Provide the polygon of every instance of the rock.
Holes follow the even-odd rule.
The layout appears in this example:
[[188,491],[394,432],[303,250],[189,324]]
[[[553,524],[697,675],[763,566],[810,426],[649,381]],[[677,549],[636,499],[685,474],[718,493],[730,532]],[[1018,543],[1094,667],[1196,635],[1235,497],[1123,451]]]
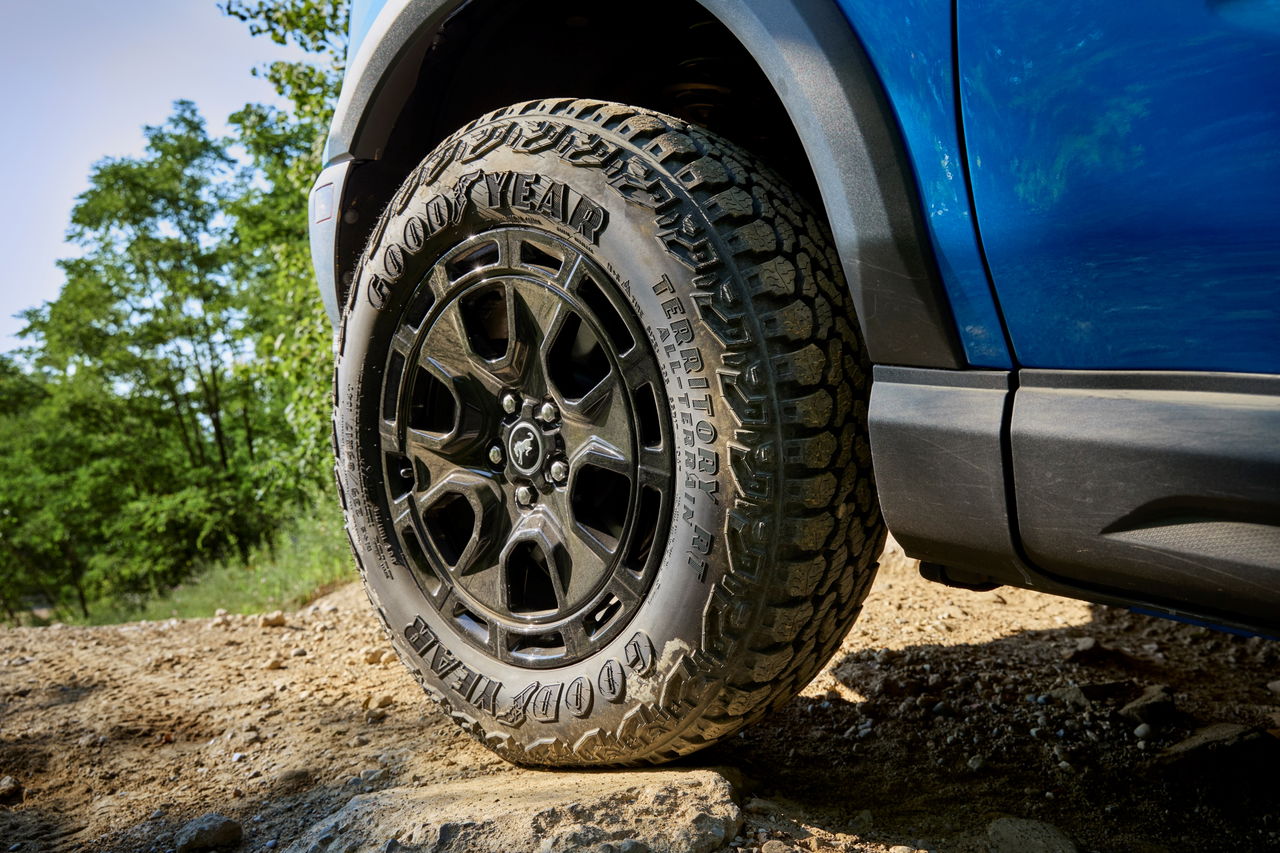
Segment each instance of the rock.
[[21,801],[23,796],[23,788],[16,778],[10,775],[0,778],[0,803],[5,804],[11,804]]
[[1280,680],[1276,680],[1270,682],[1266,685],[1268,690],[1273,693],[1280,694]]
[[209,813],[186,824],[178,832],[175,839],[176,853],[237,847],[243,838],[243,830],[238,822],[217,813]]
[[1136,685],[1129,681],[1114,681],[1110,682],[1100,682],[1077,685],[1051,690],[1045,695],[1067,705],[1091,711],[1095,703],[1108,700],[1126,698],[1137,692]]
[[1145,739],[1151,736],[1152,730],[1152,726],[1147,723],[1142,723],[1134,729],[1134,736],[1140,739]]
[[1208,783],[1215,775],[1226,777],[1237,783],[1244,783],[1253,776],[1269,777],[1275,765],[1280,762],[1280,739],[1263,729],[1228,723],[1219,723],[1200,728],[1183,740],[1164,750],[1160,755],[1164,763],[1174,769],[1187,772]]
[[274,779],[274,787],[276,791],[283,793],[292,793],[309,787],[312,782],[312,774],[307,768],[297,768],[281,772]]
[[1146,723],[1154,725],[1165,724],[1174,721],[1178,714],[1173,699],[1165,685],[1154,685],[1145,689],[1141,696],[1122,707],[1119,713],[1122,716],[1140,723]]
[[988,849],[989,853],[1076,853],[1077,847],[1061,830],[1049,824],[1037,821],[1014,818],[999,818],[987,826]]
[[794,848],[778,840],[775,839],[764,842],[760,849],[760,853],[794,853]]
[[1077,640],[1075,648],[1064,654],[1064,658],[1067,662],[1098,666],[1105,665],[1125,665],[1133,663],[1134,659],[1127,653],[1121,650],[1105,646],[1092,637],[1085,637]]
[[278,670],[284,668],[284,658],[276,656],[269,659],[262,664],[262,668],[268,670]]
[[304,657],[308,654],[306,648],[298,647],[291,650],[290,656],[295,657]]
[[266,614],[262,614],[259,618],[259,627],[282,627],[286,624],[286,620],[282,611],[277,610]]
[[1092,655],[1096,655],[1102,647],[1095,638],[1090,637],[1077,638],[1074,648],[1063,655],[1064,659],[1068,661],[1079,661],[1083,662],[1086,658]]
[[382,659],[384,650],[380,648],[366,647],[361,652],[364,662],[370,664],[378,664]]
[[1239,724],[1219,723],[1200,728],[1188,737],[1163,751],[1163,756],[1174,759],[1198,753],[1204,753],[1234,746],[1243,740],[1249,731],[1248,727]]
[[714,770],[693,770],[564,774],[517,770],[498,777],[471,779],[418,788],[393,788],[354,797],[338,811],[310,828],[289,849],[291,853],[306,853],[327,837],[342,839],[342,849],[354,853],[381,853],[390,837],[404,848],[444,853],[506,853],[510,850],[660,853],[703,853],[723,849],[741,828],[742,818],[731,783]]
[[229,615],[228,611],[224,608],[217,608],[215,611],[215,617],[225,617]]

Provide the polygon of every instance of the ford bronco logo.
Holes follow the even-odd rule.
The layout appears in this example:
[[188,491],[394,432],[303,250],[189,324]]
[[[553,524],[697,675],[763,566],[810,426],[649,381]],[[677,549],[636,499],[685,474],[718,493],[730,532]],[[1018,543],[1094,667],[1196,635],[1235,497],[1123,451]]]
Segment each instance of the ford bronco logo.
[[537,468],[540,455],[540,443],[536,432],[533,427],[527,424],[521,424],[511,431],[509,442],[509,455],[515,467],[526,474]]

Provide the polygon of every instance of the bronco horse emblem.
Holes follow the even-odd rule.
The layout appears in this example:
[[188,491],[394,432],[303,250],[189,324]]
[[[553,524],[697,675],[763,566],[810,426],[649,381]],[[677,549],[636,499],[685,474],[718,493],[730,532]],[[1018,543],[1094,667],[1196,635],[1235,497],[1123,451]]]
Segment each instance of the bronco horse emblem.
[[522,467],[527,467],[530,461],[529,457],[533,451],[534,439],[532,435],[527,435],[526,437],[519,439],[514,443],[513,448],[517,463]]

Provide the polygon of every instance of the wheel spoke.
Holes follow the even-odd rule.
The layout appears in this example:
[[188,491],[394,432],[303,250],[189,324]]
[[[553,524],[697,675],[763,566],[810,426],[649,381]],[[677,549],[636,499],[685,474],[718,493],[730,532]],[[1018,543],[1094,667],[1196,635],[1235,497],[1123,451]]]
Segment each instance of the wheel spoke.
[[581,620],[575,619],[561,626],[561,633],[568,655],[575,657],[584,653],[589,650],[591,644]]
[[[509,520],[503,508],[499,489],[492,476],[465,469],[453,469],[418,496],[417,501],[432,545],[447,566],[449,573],[459,577],[482,572],[488,567],[488,556],[495,544],[504,540],[509,526]],[[471,525],[461,530],[469,519]]]
[[556,331],[563,324],[567,311],[564,301],[545,288],[538,286],[527,286],[516,289],[512,311],[513,321],[513,349],[518,362],[515,366],[520,379],[529,393],[540,396],[547,393],[548,385],[546,366],[546,353]]
[[593,436],[575,453],[570,458],[571,476],[587,466],[592,466],[616,473],[630,478],[632,473],[630,460],[625,452],[598,436]]
[[607,379],[591,392],[591,407],[583,407],[582,402],[565,404],[563,408],[563,431],[566,443],[572,453],[575,448],[584,447],[596,438],[613,448],[628,448],[632,442],[633,425],[626,403],[616,384]]
[[637,468],[637,480],[640,485],[652,487],[665,495],[672,478],[670,461],[664,451],[653,448],[641,448]]
[[453,380],[460,389],[468,389],[469,384],[460,380],[469,379],[478,384],[483,392],[492,395],[497,393],[505,384],[483,357],[476,353],[468,336],[461,313],[455,302],[446,307],[433,326],[419,358],[419,365],[443,380]]

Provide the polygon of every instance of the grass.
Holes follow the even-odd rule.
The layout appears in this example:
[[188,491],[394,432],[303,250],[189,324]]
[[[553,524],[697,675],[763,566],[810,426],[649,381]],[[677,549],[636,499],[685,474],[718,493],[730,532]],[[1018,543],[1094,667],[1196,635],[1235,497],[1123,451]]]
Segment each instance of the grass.
[[285,524],[272,547],[261,545],[252,550],[247,565],[235,559],[212,566],[156,598],[126,601],[110,599],[90,602],[90,618],[74,620],[81,624],[111,624],[128,621],[212,617],[220,607],[232,613],[252,613],[301,607],[339,585],[359,579],[343,527],[341,511],[330,501],[318,501],[312,510]]

